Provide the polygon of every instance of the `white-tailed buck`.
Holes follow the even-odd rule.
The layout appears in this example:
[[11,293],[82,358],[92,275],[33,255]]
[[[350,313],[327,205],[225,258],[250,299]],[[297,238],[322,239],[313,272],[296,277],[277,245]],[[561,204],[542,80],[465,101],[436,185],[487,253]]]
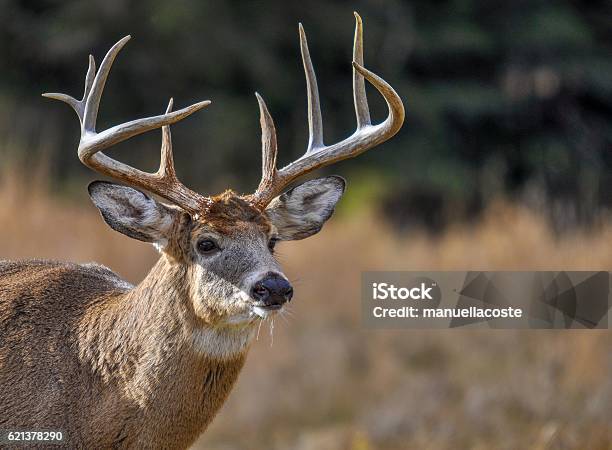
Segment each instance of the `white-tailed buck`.
[[[346,186],[338,175],[312,180],[282,192],[301,176],[316,169],[359,154],[391,138],[401,127],[404,117],[403,103],[389,84],[363,67],[362,24],[357,13],[353,57],[353,92],[358,127],[350,137],[332,145],[324,145],[318,88],[304,32],[298,27],[308,96],[309,143],[305,155],[280,170],[276,169],[277,145],[273,121],[262,98],[257,95],[261,115],[263,174],[255,194],[239,195],[230,190],[215,196],[203,196],[181,185],[175,174],[169,126],[210,104],[207,100],[174,112],[171,101],[164,115],[134,120],[97,133],[96,120],[102,92],[114,59],[130,37],[123,38],[108,51],[97,72],[91,56],[82,101],[63,94],[43,94],[69,104],[78,115],[82,129],[77,155],[87,167],[133,187],[99,181],[89,184],[89,195],[109,226],[129,237],[154,244],[162,255],[143,282],[134,287],[101,265],[44,261],[0,262],[0,430],[21,429],[64,430],[64,444],[70,448],[185,448],[207,427],[226,399],[242,367],[259,321],[283,307],[292,297],[292,288],[273,255],[275,242],[302,239],[317,233],[331,215]],[[104,155],[103,150],[130,137],[162,127],[161,164],[157,173],[146,173]],[[366,97],[364,78],[380,92],[388,104],[388,116],[382,123],[372,126]],[[157,201],[136,188],[158,195],[169,203]]]

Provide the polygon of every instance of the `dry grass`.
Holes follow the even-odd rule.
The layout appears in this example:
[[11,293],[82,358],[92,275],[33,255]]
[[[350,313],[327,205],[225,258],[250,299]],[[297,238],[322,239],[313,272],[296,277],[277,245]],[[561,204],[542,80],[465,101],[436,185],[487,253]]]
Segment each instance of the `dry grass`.
[[[503,331],[499,330],[369,331],[360,326],[359,278],[362,270],[494,269],[610,269],[612,265],[612,226],[593,233],[554,238],[543,221],[524,209],[501,204],[491,208],[480,225],[454,228],[435,241],[421,235],[399,236],[370,216],[334,219],[321,234],[305,241],[279,245],[281,259],[298,292],[288,321],[277,318],[273,344],[264,329],[253,347],[245,369],[227,404],[196,447],[217,450],[244,449],[353,449],[601,449],[612,448],[612,343],[608,332]],[[26,190],[8,170],[0,180],[0,258],[49,258],[102,262],[135,283],[142,278],[157,256],[150,247],[130,240],[106,228],[92,206],[68,204],[48,196],[43,185]]]

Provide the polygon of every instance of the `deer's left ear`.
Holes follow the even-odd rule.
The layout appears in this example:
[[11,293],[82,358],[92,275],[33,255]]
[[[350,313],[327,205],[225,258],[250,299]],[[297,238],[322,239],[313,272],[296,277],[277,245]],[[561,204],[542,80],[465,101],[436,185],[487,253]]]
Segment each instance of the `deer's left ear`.
[[336,204],[344,193],[346,182],[341,176],[330,176],[324,178],[314,179],[297,186],[274,199],[266,209],[266,213],[277,229],[279,240],[298,240],[303,239],[319,232],[324,224],[332,215]]

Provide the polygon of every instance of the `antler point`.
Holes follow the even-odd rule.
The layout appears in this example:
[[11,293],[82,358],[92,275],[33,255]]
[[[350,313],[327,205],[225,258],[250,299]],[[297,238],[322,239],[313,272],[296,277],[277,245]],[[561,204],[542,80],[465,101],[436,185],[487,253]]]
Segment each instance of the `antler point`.
[[168,105],[166,110],[166,114],[167,114],[172,111],[173,105],[174,102],[172,96],[169,100]]
[[131,39],[131,35],[126,35],[117,42],[109,52],[113,50],[113,48],[117,48],[117,52]]

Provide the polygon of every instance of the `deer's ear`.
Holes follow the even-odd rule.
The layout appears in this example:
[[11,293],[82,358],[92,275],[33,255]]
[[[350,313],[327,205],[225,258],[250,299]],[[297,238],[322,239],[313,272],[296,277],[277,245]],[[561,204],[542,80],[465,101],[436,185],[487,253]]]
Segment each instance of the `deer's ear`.
[[344,192],[346,183],[342,177],[336,176],[311,180],[297,186],[274,199],[266,209],[268,216],[277,229],[279,240],[296,240],[303,239],[319,232],[324,224],[332,215],[336,204]]
[[115,230],[132,238],[146,242],[153,243],[162,248],[167,244],[173,222],[178,215],[177,211],[149,197],[136,189],[112,183],[100,181],[94,181],[88,187],[90,198],[99,210],[106,223]]

